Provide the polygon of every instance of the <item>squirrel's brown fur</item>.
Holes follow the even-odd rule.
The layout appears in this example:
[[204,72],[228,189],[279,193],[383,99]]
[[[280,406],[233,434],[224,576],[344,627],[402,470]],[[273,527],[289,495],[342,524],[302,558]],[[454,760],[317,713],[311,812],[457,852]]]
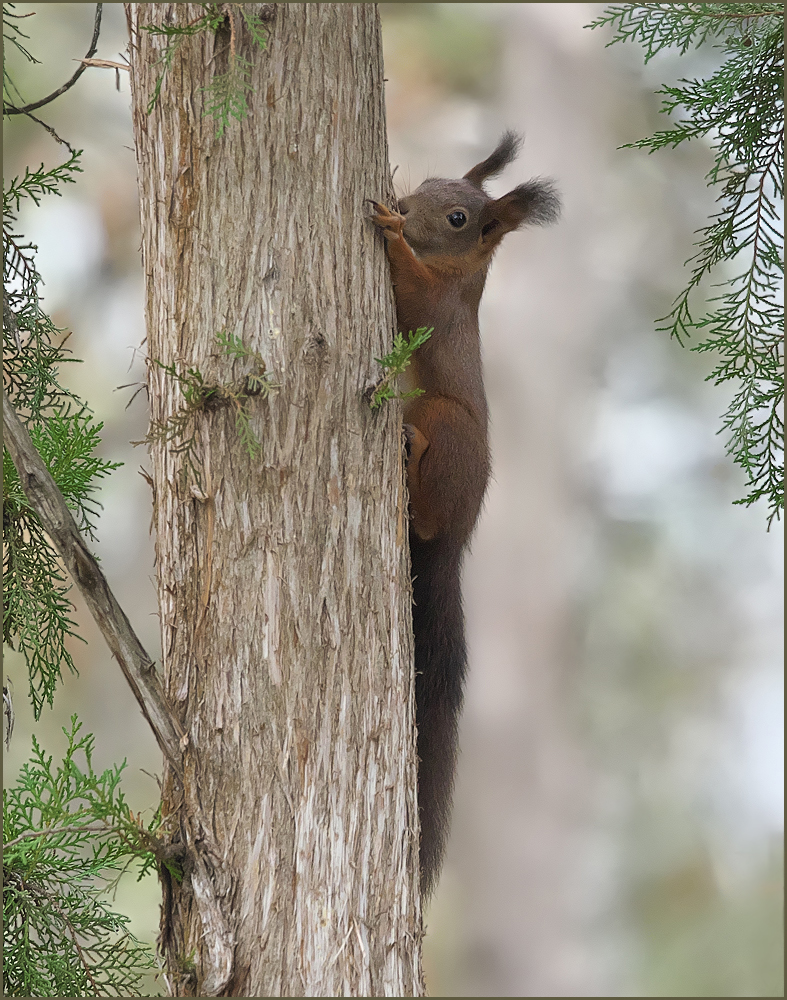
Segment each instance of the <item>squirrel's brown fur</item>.
[[517,156],[522,140],[507,131],[492,154],[459,180],[428,179],[414,192],[399,201],[397,213],[375,202],[373,220],[385,237],[396,297],[398,329],[404,332],[433,327],[431,338],[414,354],[408,382],[425,393],[405,402],[404,418],[408,452],[407,478],[410,500],[410,541],[414,594],[413,613],[418,737],[421,889],[426,896],[434,889],[447,838],[458,741],[458,726],[467,663],[460,584],[462,556],[477,521],[489,476],[488,415],[483,383],[478,320],[478,309],[492,255],[504,236],[523,225],[551,223],[559,213],[559,201],[549,181],[532,180],[493,200],[482,185],[501,170]]

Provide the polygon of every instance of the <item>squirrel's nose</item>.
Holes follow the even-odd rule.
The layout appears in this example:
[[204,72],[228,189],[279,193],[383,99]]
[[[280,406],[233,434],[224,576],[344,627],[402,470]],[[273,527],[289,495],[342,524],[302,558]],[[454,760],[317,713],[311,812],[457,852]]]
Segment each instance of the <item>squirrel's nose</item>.
[[409,209],[409,205],[406,199],[400,199],[398,203],[398,210],[401,215],[407,215]]

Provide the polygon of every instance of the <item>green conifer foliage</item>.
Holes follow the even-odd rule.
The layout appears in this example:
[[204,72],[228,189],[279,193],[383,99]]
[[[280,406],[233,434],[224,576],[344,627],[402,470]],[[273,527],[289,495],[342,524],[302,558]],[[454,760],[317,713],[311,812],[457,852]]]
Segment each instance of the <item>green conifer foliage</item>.
[[101,895],[136,858],[142,861],[140,876],[151,866],[153,856],[147,848],[158,822],[157,815],[147,828],[129,809],[119,785],[125,763],[97,774],[92,765],[94,737],[78,735],[81,725],[74,716],[69,730],[63,729],[68,743],[62,762],[53,768],[53,757],[44,753],[34,736],[32,758],[23,766],[14,787],[3,792],[3,995],[23,997],[138,996],[141,974],[154,965],[151,952],[127,931],[127,918],[110,910]]
[[[140,996],[142,975],[155,964],[152,952],[129,932],[127,917],[111,911],[103,894],[131,862],[141,862],[140,876],[155,865],[157,813],[147,827],[129,809],[119,785],[124,764],[97,774],[92,767],[93,736],[79,736],[80,725],[73,717],[64,757],[56,767],[34,737],[32,754],[13,786],[3,791],[3,987],[5,996],[31,997]],[[64,346],[66,332],[58,329],[42,307],[35,249],[18,230],[19,209],[25,198],[38,205],[43,198],[61,193],[62,185],[75,182],[81,156],[42,122],[38,122],[71,152],[67,160],[51,169],[29,169],[3,187],[3,333],[5,394],[24,424],[81,529],[92,538],[99,506],[95,498],[96,485],[118,465],[95,456],[102,428],[84,404],[59,383],[60,365],[73,360]],[[65,641],[75,630],[67,580],[60,559],[30,506],[9,453],[3,449],[3,641],[22,653],[28,666],[30,697],[37,720],[45,703],[52,705],[63,665],[76,669]],[[12,3],[2,5],[5,44],[33,62]],[[4,66],[4,114],[17,113],[12,96],[25,105]],[[11,734],[10,698],[4,688],[4,704]],[[98,4],[94,42],[101,22]]]
[[[59,195],[62,184],[75,182],[81,153],[75,150],[65,162],[47,171],[44,166],[13,179],[3,192],[3,243],[4,319],[3,326],[4,390],[29,432],[82,529],[92,535],[98,507],[93,495],[97,482],[119,464],[99,460],[94,454],[102,427],[78,399],[59,384],[59,365],[73,360],[63,345],[65,331],[58,330],[42,307],[39,294],[41,279],[36,266],[36,248],[16,232],[19,208],[25,197],[37,204],[47,195]],[[58,558],[25,497],[9,454],[4,448],[3,469],[3,641],[22,652],[28,665],[31,698],[37,719],[45,702],[51,705],[63,663],[74,671],[74,661],[65,644],[66,637],[74,634],[67,583]]]
[[[670,127],[630,145],[653,152],[701,137],[709,142],[716,161],[707,176],[708,185],[718,189],[718,210],[699,233],[695,254],[689,259],[690,279],[659,326],[681,342],[697,333],[703,338],[691,350],[714,354],[715,366],[708,378],[718,384],[731,381],[737,390],[721,421],[728,453],[747,475],[749,492],[735,503],[749,505],[761,499],[768,504],[768,524],[780,516],[784,499],[783,475],[784,319],[783,315],[784,25],[784,3],[651,3],[610,5],[589,27],[611,26],[615,34],[609,44],[632,40],[644,46],[646,62],[663,49],[674,48],[684,55],[690,48],[712,43],[723,55],[719,69],[706,79],[680,80],[678,86],[662,86],[663,113],[678,115]],[[701,281],[710,275],[712,292],[706,299],[698,290]]]

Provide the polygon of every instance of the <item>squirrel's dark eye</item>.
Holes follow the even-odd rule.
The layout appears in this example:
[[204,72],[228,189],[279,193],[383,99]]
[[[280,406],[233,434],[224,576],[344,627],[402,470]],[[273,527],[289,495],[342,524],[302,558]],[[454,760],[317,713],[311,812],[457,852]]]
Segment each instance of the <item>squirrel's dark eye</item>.
[[465,213],[461,211],[455,211],[447,215],[447,219],[453,228],[461,228],[467,223],[467,217]]

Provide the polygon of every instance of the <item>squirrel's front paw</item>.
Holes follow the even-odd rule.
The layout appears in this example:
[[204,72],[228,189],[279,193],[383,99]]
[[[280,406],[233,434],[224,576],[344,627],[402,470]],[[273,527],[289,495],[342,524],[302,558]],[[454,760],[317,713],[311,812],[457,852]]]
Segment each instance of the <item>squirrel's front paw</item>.
[[389,240],[394,240],[399,239],[402,235],[405,218],[397,212],[393,212],[385,206],[373,200],[369,199],[368,200],[375,210],[375,214],[371,217],[372,222],[381,229],[383,236]]

